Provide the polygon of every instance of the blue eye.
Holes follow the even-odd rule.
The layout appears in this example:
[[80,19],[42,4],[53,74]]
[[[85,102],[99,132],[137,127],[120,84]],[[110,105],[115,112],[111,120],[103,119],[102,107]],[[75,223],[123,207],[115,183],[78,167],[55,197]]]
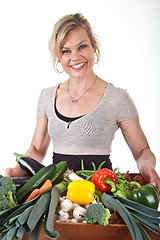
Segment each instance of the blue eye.
[[63,49],[62,54],[70,53],[70,50],[64,50]]
[[87,47],[87,46],[88,45],[84,44],[80,46],[79,49],[83,49]]

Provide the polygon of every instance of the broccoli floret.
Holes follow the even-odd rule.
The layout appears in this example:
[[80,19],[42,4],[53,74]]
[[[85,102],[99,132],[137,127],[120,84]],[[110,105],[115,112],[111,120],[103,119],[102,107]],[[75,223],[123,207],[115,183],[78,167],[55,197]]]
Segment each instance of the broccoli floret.
[[10,208],[10,205],[7,198],[6,197],[6,192],[4,188],[2,187],[0,187],[0,211]]
[[86,219],[87,223],[91,223],[93,224],[97,223],[101,225],[105,226],[110,222],[108,221],[111,215],[109,209],[106,208],[102,205],[104,204],[92,204],[86,209],[85,216],[85,221]]
[[15,192],[16,192],[16,188],[14,184],[12,179],[8,177],[1,177],[0,180],[0,211],[8,209],[13,207],[17,205],[16,197]]

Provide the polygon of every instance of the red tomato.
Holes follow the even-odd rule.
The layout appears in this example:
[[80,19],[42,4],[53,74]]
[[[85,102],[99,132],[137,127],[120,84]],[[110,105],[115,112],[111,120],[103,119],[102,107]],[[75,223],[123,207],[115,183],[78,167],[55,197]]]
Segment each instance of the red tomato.
[[112,224],[124,224],[124,222],[120,215],[116,212],[117,213],[113,212],[112,211],[111,216],[109,220],[109,223]]
[[[125,179],[129,182],[133,181],[132,177],[130,176],[132,175],[127,174],[125,177]],[[123,176],[126,174],[124,173],[120,174]]]
[[136,181],[142,186],[146,184],[147,184],[147,182],[143,176],[141,175],[136,175],[133,179],[133,181]]

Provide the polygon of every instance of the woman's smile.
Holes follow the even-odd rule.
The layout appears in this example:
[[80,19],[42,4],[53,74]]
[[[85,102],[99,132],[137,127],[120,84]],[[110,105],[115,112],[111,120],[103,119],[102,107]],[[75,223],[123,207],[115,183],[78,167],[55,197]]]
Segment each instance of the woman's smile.
[[86,63],[86,62],[82,63],[81,63],[73,65],[70,67],[74,70],[79,70],[83,69]]

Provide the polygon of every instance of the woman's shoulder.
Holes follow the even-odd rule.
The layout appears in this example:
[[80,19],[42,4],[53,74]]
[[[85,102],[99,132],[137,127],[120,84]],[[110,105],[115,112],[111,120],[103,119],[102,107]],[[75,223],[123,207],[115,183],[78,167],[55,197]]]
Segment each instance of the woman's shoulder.
[[107,91],[106,97],[111,104],[114,105],[120,106],[118,105],[122,104],[126,104],[128,102],[133,102],[133,101],[128,91],[125,89],[118,87],[117,88],[114,84],[110,83],[109,83],[107,87],[108,88]]
[[109,82],[106,90],[105,97],[107,100],[109,102],[114,105],[114,104],[118,104],[118,102],[120,102],[122,98],[123,98],[126,97],[124,98],[128,97],[129,94],[128,94],[127,90],[125,90],[122,88],[116,86],[112,83]]
[[124,93],[125,91],[126,93],[126,90],[121,88],[114,85],[113,83],[109,82],[107,88],[109,89],[109,93],[112,94],[119,95],[120,93],[120,95]]
[[46,88],[45,88],[41,90],[41,95],[40,93],[41,98],[46,99],[47,99],[53,96],[58,86],[54,86]]
[[112,83],[109,83],[108,88],[108,100],[110,104],[111,104],[114,109],[116,108],[117,109],[120,111],[123,108],[128,109],[126,108],[130,109],[135,110],[133,111],[137,112],[136,107],[130,95],[127,90],[119,87],[115,87]]
[[45,88],[41,90],[40,96],[39,98],[39,102],[41,102],[45,105],[51,102],[51,100],[54,96],[55,93],[58,86],[53,86],[51,87]]
[[108,86],[108,102],[113,110],[114,110],[115,116],[118,122],[134,118],[138,116],[138,112],[133,100],[132,99],[127,90],[119,87],[115,87],[111,82]]
[[56,89],[58,86],[57,85],[55,86],[50,87],[46,88],[45,88],[41,91],[43,95],[53,94],[53,93]]

